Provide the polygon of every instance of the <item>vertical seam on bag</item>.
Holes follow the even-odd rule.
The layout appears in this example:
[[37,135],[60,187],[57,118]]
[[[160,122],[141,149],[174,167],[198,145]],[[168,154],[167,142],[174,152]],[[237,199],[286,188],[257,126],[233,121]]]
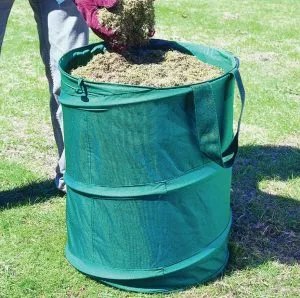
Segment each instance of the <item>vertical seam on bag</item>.
[[[92,183],[91,172],[91,148],[89,134],[89,123],[88,118],[89,113],[87,111],[85,114],[85,124],[86,128],[85,129],[86,133],[87,149],[87,156],[88,160],[87,161],[88,169],[88,180],[90,184]],[[94,224],[94,213],[93,213],[95,209],[94,206],[94,199],[92,199],[91,204],[91,208],[90,212],[91,216],[91,237],[92,255],[92,259],[95,260],[95,254],[94,235],[94,229],[95,231]]]
[[88,114],[89,114],[87,111],[86,116],[86,127],[87,139],[87,143],[88,159],[88,168],[89,178],[88,180],[90,184],[92,183],[91,166],[91,144],[89,134],[89,127]]
[[91,200],[91,208],[90,212],[91,216],[91,238],[92,254],[92,260],[95,261],[95,251],[94,238],[95,224],[94,219],[94,215],[93,211],[95,210],[95,199],[91,198],[92,202]]

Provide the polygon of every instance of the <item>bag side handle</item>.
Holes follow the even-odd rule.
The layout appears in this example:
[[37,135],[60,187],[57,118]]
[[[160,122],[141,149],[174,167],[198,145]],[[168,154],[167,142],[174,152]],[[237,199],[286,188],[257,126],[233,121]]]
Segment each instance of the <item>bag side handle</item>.
[[239,61],[236,57],[237,65],[230,73],[234,77],[239,90],[240,98],[242,106],[238,122],[237,131],[227,149],[222,152],[221,141],[221,137],[217,112],[212,86],[210,82],[198,85],[191,86],[193,91],[197,138],[201,152],[219,165],[225,168],[228,168],[232,166],[238,152],[238,143],[241,123],[245,102],[245,91],[240,74],[238,69],[239,65]]
[[244,110],[246,97],[245,89],[242,80],[239,70],[239,62],[238,58],[234,57],[237,63],[237,67],[230,73],[234,76],[239,92],[239,96],[241,101],[241,109],[238,121],[237,130],[235,135],[231,143],[223,153],[222,157],[223,159],[229,156],[233,156],[225,161],[224,162],[224,166],[227,167],[231,167],[233,164],[235,160],[236,156],[238,152],[239,138],[240,131],[242,118]]

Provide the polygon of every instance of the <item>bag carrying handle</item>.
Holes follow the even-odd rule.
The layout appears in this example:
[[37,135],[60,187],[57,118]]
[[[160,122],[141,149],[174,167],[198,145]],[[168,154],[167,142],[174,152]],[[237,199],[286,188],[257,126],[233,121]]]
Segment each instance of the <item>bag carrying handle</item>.
[[213,161],[225,168],[228,168],[232,166],[238,152],[238,142],[242,117],[245,103],[245,91],[239,71],[239,61],[236,57],[237,66],[229,73],[234,76],[234,77],[238,87],[242,106],[238,122],[237,131],[230,144],[224,152],[222,152],[220,132],[217,111],[213,92],[211,84],[209,82],[204,84],[192,86],[194,97],[194,101],[196,125],[197,137],[201,152],[203,153]]

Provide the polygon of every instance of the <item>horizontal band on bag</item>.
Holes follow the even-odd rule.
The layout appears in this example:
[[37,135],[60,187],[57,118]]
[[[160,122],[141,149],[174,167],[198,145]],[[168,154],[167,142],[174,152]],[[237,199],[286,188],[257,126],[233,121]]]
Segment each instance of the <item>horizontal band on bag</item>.
[[[126,285],[126,281],[122,281],[118,280],[116,281],[101,279],[102,283],[118,288],[122,290],[131,291],[139,293],[149,293],[147,294],[156,293],[168,293],[186,290],[191,287],[201,284],[213,279],[221,274],[225,269],[229,259],[229,251],[226,252],[226,257],[219,268],[215,270],[212,274],[207,275],[202,278],[199,278],[196,282],[188,283],[188,282],[183,286],[175,285],[173,277],[168,280],[168,276],[164,277],[163,282],[160,281],[159,285],[163,284],[164,285],[159,287],[154,285],[152,279],[150,281],[149,279],[139,280],[139,285],[135,286],[131,285]],[[145,283],[144,288],[140,283],[142,280]],[[193,266],[199,266],[197,263]],[[138,280],[133,280],[136,282]],[[182,278],[179,279],[182,280]]]
[[127,87],[125,91],[124,88],[120,86],[116,86],[112,89],[109,85],[97,86],[97,92],[89,91],[87,96],[83,93],[79,95],[75,92],[71,92],[69,88],[74,88],[67,82],[62,82],[62,91],[59,98],[60,103],[64,106],[78,108],[104,108],[124,105],[141,103],[144,102],[157,101],[169,98],[173,98],[176,100],[178,95],[179,98],[191,92],[190,87],[179,88],[176,90],[172,89],[160,90],[158,94],[158,90],[140,89],[136,90],[132,86],[129,91]]
[[120,198],[125,199],[129,196],[131,200],[133,196],[136,197],[154,195],[162,195],[167,193],[187,186],[209,178],[214,176],[218,171],[230,171],[227,173],[231,173],[231,169],[224,169],[215,163],[209,163],[202,166],[202,167],[186,173],[185,174],[166,181],[161,181],[161,182],[143,185],[127,186],[120,186],[116,187],[112,186],[102,186],[91,184],[86,184],[75,180],[66,172],[64,176],[64,179],[67,186],[78,192],[103,198]]
[[75,268],[84,273],[92,276],[106,279],[115,280],[124,280],[143,279],[156,277],[163,276],[182,270],[191,266],[196,263],[200,262],[205,261],[213,255],[220,249],[226,245],[232,222],[232,218],[230,217],[229,223],[221,234],[212,242],[204,249],[200,250],[199,252],[188,258],[166,267],[150,269],[125,269],[105,267],[100,264],[96,264],[87,262],[74,256],[67,245],[65,252],[68,260]]

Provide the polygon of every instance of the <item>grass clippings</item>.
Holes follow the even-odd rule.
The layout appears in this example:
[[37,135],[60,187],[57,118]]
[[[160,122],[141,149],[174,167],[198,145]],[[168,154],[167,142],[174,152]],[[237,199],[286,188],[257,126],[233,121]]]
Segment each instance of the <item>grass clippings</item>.
[[131,85],[137,85],[162,88],[178,86],[198,83],[218,77],[222,74],[221,69],[203,62],[198,59],[194,56],[189,55],[176,51],[149,50],[134,52],[126,52],[121,55],[117,53],[107,51],[103,54],[95,55],[92,59],[86,66],[82,66],[70,72],[73,76],[83,78],[91,81]]
[[98,15],[100,24],[116,32],[112,39],[108,42],[113,45],[120,45],[128,47],[133,46],[140,46],[146,44],[154,31],[155,19],[154,4],[154,0],[120,0],[115,8],[109,9],[103,8],[99,10]]
[[[234,168],[232,192],[233,224],[230,240],[230,258],[228,267],[223,275],[207,283],[182,292],[175,292],[167,295],[131,293],[114,289],[87,277],[69,265],[64,256],[64,248],[66,241],[65,220],[66,200],[52,192],[52,179],[55,167],[56,151],[49,111],[49,91],[38,49],[39,43],[35,23],[29,1],[20,1],[12,8],[0,57],[0,108],[1,112],[0,125],[0,205],[10,207],[0,210],[0,297],[20,297],[24,298],[41,297],[165,298],[208,298],[212,297],[233,298],[299,298],[300,288],[299,222],[300,214],[300,141],[300,102],[290,92],[298,92],[300,62],[299,55],[300,0],[278,1],[231,0],[228,7],[228,0],[213,1],[178,0],[156,1],[157,29],[161,38],[166,39],[187,40],[212,46],[225,48],[241,58],[241,73],[247,92],[247,104],[241,132],[239,153]],[[233,14],[239,13],[238,19],[216,22],[222,19],[225,10]],[[259,53],[277,53],[267,56],[268,61]],[[238,118],[239,106],[236,100],[236,121]],[[94,34],[90,40],[97,43],[98,39]]]

